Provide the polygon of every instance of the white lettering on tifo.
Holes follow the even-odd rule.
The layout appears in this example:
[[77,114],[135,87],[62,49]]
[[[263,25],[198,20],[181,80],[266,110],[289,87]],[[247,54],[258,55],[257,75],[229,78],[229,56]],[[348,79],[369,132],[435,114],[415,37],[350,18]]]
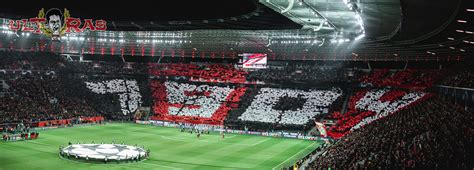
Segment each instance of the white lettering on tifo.
[[204,85],[196,85],[184,83],[170,82],[165,82],[166,89],[168,102],[169,104],[168,111],[170,115],[183,116],[196,116],[206,118],[210,118],[219,108],[223,102],[225,102],[226,98],[234,89],[228,87],[224,87]]
[[111,80],[98,82],[86,82],[86,87],[94,93],[99,94],[105,94],[110,93],[112,94],[117,93],[119,97],[120,104],[122,113],[126,115],[130,113],[134,113],[142,103],[140,91],[138,84],[136,80],[130,80],[115,79]]
[[422,98],[427,93],[419,92],[411,92],[404,95],[401,99],[392,101],[385,101],[383,102],[379,99],[386,93],[390,90],[382,89],[380,90],[373,90],[366,93],[365,96],[358,101],[357,102],[355,107],[360,110],[372,111],[376,113],[374,116],[368,117],[362,120],[357,124],[351,128],[351,131],[361,128],[361,127],[381,118],[398,111],[403,108]]
[[[266,88],[262,88],[253,100],[251,104],[239,118],[240,120],[273,123],[302,125],[313,119],[315,115],[321,114],[323,110],[328,108],[336,99],[342,95],[341,89],[323,90],[310,90],[306,91],[304,90],[288,89]],[[282,97],[301,98],[306,99],[302,107],[294,110],[285,110],[285,111],[274,109],[278,102]]]

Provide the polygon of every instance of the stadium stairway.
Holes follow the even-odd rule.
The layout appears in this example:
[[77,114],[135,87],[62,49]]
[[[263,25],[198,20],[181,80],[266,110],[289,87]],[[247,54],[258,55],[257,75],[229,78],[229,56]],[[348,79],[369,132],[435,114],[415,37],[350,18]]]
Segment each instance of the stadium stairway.
[[340,113],[343,114],[345,114],[347,112],[347,108],[350,97],[351,96],[353,95],[353,88],[350,88],[347,92],[344,97],[345,97],[344,100]]
[[8,92],[9,86],[5,81],[6,80],[0,80],[1,84],[1,88],[2,86],[0,93],[0,97],[3,97],[5,94],[6,93]]

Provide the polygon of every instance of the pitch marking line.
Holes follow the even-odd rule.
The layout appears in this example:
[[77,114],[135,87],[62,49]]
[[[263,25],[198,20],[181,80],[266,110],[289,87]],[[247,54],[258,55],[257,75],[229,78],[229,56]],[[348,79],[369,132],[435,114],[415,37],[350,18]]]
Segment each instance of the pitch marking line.
[[[169,137],[161,135],[158,135],[161,137],[165,139],[180,141],[186,142],[190,142],[192,140],[190,139],[185,138],[173,137]],[[248,146],[252,146],[254,145],[249,145],[236,143],[222,142],[225,143],[231,144],[233,145]],[[203,140],[197,140],[201,142],[215,143],[219,143],[219,141],[215,141]]]
[[44,143],[31,140],[29,141],[27,141],[27,143],[31,143],[43,145],[48,146],[54,147],[56,145],[48,144]]
[[[164,167],[172,169],[182,169],[180,168],[179,168],[168,166],[163,165],[155,164],[144,162],[145,161],[148,159],[143,159],[145,160],[142,160],[136,163],[138,163],[145,164],[155,166]],[[133,163],[129,163],[117,164],[113,164],[113,162],[112,162],[108,165],[116,166],[120,166],[125,167],[131,165],[136,165]],[[70,159],[65,158],[58,154],[60,158],[60,159],[72,162],[76,162],[76,163],[79,161],[75,161]],[[84,162],[87,163],[93,164],[95,163],[89,162]],[[99,163],[98,165],[100,165]],[[1,170],[1,167],[0,169]]]
[[269,140],[273,138],[267,138],[267,139],[259,141],[259,142],[249,145],[251,146],[255,146],[264,142],[265,142]]
[[236,137],[238,135],[233,135],[228,137],[226,136],[227,139],[230,139]]
[[173,169],[182,169],[180,168],[179,168],[168,166],[158,164],[154,164],[145,162],[141,163],[144,164],[155,166],[163,167]]
[[[312,144],[307,146],[307,147],[298,152],[284,161],[271,169],[274,170],[278,167],[282,165],[282,164],[286,162],[295,156],[300,154],[300,153],[304,151],[310,147],[316,144],[316,142]],[[281,170],[281,167],[280,168]]]
[[[232,144],[232,145],[249,146],[255,146],[262,143],[267,141],[273,138],[269,138],[264,140],[263,140],[256,143],[250,144],[231,143],[227,142],[222,142],[225,143]],[[161,135],[157,135],[165,139],[180,141],[189,142],[190,140],[191,139],[176,137],[170,137]],[[219,141],[202,140],[197,140],[199,141],[211,143],[219,143]]]

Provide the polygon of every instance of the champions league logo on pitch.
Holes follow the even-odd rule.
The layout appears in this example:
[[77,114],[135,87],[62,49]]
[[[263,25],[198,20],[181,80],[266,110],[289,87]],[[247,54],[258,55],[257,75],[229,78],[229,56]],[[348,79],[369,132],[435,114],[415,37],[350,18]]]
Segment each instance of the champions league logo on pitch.
[[43,34],[49,36],[53,40],[60,40],[62,36],[68,33],[78,33],[83,32],[87,30],[92,31],[105,31],[107,28],[107,22],[103,20],[96,20],[95,22],[91,19],[84,19],[83,22],[80,18],[76,18],[70,17],[70,12],[66,9],[63,11],[57,8],[52,8],[47,11],[43,9],[40,10],[37,17],[35,18],[16,20],[10,20],[9,25],[9,29],[16,31],[31,32],[37,34]]

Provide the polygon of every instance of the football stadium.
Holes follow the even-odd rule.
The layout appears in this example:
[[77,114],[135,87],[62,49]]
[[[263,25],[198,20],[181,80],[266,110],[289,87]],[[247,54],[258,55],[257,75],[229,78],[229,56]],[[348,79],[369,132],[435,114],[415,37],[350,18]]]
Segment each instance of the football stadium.
[[108,169],[238,169],[276,170],[383,169],[449,169],[474,170],[474,1],[470,0],[214,0],[132,1],[50,0],[25,2],[5,1],[0,7],[0,132],[0,170],[49,169],[99,170]]

